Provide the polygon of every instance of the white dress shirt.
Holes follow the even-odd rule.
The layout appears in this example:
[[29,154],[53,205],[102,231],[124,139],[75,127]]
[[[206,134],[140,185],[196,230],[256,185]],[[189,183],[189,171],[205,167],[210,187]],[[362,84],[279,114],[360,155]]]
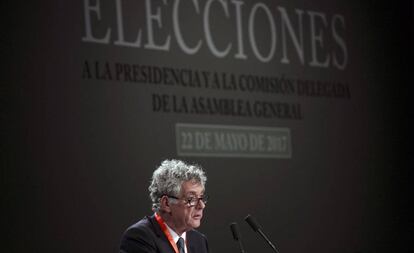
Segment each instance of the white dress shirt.
[[184,246],[185,253],[189,252],[187,250],[186,236],[186,232],[185,232],[180,236],[172,229],[165,223],[165,224],[171,235],[175,243],[177,243],[177,241],[178,241],[180,237],[184,239],[184,243],[185,247]]

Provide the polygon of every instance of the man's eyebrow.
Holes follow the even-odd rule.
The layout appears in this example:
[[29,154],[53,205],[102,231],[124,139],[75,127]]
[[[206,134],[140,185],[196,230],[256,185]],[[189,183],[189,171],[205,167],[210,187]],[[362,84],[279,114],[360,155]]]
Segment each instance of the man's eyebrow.
[[[191,192],[187,192],[186,195],[197,195],[197,192],[193,191],[189,191]],[[205,193],[205,190],[204,190],[199,194],[202,195]]]

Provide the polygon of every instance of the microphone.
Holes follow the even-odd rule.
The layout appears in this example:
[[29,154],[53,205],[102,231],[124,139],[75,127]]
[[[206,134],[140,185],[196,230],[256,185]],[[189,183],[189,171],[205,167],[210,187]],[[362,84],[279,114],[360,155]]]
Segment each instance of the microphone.
[[264,233],[261,228],[261,227],[255,219],[249,214],[245,217],[245,220],[251,227],[254,231],[259,233],[264,240],[268,243],[275,252],[279,253],[279,252],[275,246],[268,238]]
[[235,222],[234,222],[230,224],[230,228],[234,239],[236,242],[237,240],[239,245],[240,251],[241,253],[245,253],[242,243],[241,238],[241,236],[239,232],[237,223]]

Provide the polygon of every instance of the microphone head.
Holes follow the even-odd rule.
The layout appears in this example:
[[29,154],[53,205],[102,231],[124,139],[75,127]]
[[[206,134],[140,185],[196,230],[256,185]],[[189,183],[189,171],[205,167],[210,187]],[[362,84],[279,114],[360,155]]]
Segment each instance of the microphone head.
[[230,224],[230,229],[231,229],[234,240],[237,241],[241,238],[238,228],[238,226],[236,222],[234,222]]
[[249,214],[245,217],[245,221],[252,227],[252,229],[256,232],[261,229],[261,228],[257,221]]

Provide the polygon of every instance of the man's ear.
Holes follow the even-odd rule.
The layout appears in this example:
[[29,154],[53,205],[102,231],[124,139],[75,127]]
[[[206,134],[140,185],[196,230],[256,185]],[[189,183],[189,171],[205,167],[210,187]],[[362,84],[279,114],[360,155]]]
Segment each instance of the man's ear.
[[170,202],[169,204],[169,199],[168,197],[164,195],[165,196],[161,197],[160,202],[160,210],[167,213],[171,213]]

